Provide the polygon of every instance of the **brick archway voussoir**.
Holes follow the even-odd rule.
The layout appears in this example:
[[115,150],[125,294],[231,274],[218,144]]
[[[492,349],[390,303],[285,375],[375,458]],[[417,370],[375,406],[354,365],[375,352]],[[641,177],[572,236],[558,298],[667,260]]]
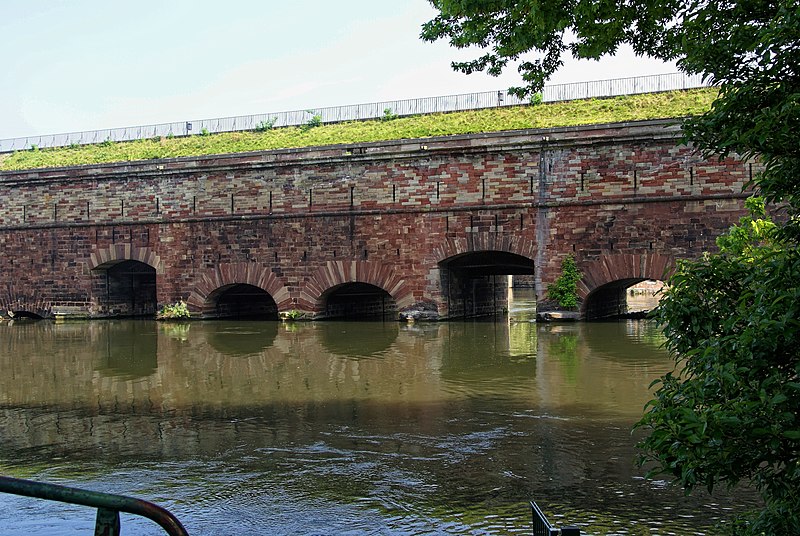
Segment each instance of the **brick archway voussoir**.
[[600,259],[580,264],[579,268],[584,275],[578,285],[578,293],[583,300],[595,290],[609,283],[616,281],[628,279],[646,279],[663,280],[667,278],[674,269],[676,259],[672,256],[659,253],[648,253],[644,254],[605,254]]
[[204,312],[209,307],[208,300],[211,295],[222,287],[238,284],[247,284],[260,288],[269,294],[276,303],[280,311],[287,308],[291,300],[288,290],[280,279],[266,267],[253,263],[232,263],[219,265],[214,268],[205,270],[198,275],[197,280],[187,300],[190,309]]
[[148,247],[142,247],[133,245],[129,243],[123,243],[119,244],[112,244],[106,247],[99,248],[90,254],[88,264],[89,269],[93,270],[109,262],[133,260],[141,262],[150,266],[155,269],[157,274],[163,274],[164,268],[160,258],[153,250]]
[[500,251],[514,254],[531,259],[535,258],[536,254],[535,243],[530,239],[511,234],[503,234],[491,232],[484,232],[480,233],[474,233],[469,237],[448,237],[433,249],[434,259],[439,263],[455,256],[483,251]]
[[392,267],[384,264],[368,261],[329,261],[323,266],[317,269],[301,291],[298,305],[315,311],[320,307],[319,303],[324,293],[332,288],[343,284],[360,282],[373,285],[382,289],[392,296],[399,310],[414,305],[414,300],[411,290],[402,277],[393,271]]

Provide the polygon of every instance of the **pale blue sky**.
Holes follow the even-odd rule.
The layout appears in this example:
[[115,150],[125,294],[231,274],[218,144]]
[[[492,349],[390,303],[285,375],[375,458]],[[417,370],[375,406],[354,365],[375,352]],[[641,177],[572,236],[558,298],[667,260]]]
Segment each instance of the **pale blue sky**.
[[[313,108],[378,101],[503,89],[520,83],[515,69],[497,79],[481,73],[468,76],[451,71],[450,61],[474,57],[478,53],[453,50],[444,42],[432,44],[419,40],[420,25],[435,15],[426,0],[340,0],[336,1],[302,0],[279,1],[265,0],[135,0],[126,2],[107,0],[0,0],[0,50],[4,53],[0,70],[0,139],[26,136]],[[551,82],[555,83],[674,72],[676,67],[651,60],[642,60],[625,51],[602,62],[569,62]]]

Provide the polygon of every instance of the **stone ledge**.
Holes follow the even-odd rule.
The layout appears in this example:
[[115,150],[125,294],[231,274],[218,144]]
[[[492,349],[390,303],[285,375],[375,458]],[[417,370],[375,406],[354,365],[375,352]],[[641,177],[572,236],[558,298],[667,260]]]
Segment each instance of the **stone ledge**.
[[87,306],[67,306],[63,305],[61,306],[51,306],[51,313],[54,317],[59,318],[69,317],[70,318],[89,318],[91,315]]
[[536,318],[538,322],[571,322],[580,320],[581,316],[579,312],[569,311],[545,311],[543,312],[537,313]]

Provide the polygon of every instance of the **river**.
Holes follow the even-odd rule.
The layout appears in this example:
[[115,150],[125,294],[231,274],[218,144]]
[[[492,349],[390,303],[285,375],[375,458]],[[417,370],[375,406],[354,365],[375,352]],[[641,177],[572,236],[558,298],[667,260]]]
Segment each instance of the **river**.
[[[532,305],[519,290],[508,317],[495,321],[403,324],[351,322],[222,322],[158,323],[150,321],[32,322],[0,323],[0,474],[141,497],[169,508],[195,535],[328,534],[530,534],[529,500],[535,499],[555,525],[578,524],[583,534],[709,534],[716,521],[752,504],[750,495],[710,497],[702,492],[688,498],[662,480],[647,481],[634,463],[636,435],[630,432],[649,396],[648,385],[674,365],[661,348],[661,334],[645,320],[604,323],[540,324],[532,322]],[[92,534],[95,510],[0,494],[0,534]],[[122,514],[122,530],[125,535],[164,534],[152,521]]]

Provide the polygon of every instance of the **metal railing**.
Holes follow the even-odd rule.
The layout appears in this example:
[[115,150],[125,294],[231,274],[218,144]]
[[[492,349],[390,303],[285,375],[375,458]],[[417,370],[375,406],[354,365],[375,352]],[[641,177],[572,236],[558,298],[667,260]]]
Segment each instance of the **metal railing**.
[[120,536],[120,524],[119,511],[145,517],[157,523],[171,536],[188,536],[188,533],[177,518],[164,508],[143,500],[121,495],[110,494],[51,484],[0,476],[0,492],[8,493],[40,499],[55,501],[92,507],[97,509],[95,536]]
[[[254,130],[269,125],[273,128],[306,124],[316,116],[321,123],[330,123],[382,118],[385,114],[404,116],[459,111],[527,104],[531,101],[520,99],[506,90],[494,91],[340,106],[212,119],[194,120],[149,125],[47,135],[0,139],[0,153],[37,148],[59,147],[100,143],[108,141],[115,142],[159,137],[184,136],[195,134]],[[688,75],[681,73],[665,74],[550,85],[545,86],[541,94],[542,102],[552,102],[696,88],[709,86],[700,75]]]
[[580,536],[580,530],[576,527],[571,526],[560,528],[556,528],[551,525],[535,501],[530,501],[532,517],[533,536]]

